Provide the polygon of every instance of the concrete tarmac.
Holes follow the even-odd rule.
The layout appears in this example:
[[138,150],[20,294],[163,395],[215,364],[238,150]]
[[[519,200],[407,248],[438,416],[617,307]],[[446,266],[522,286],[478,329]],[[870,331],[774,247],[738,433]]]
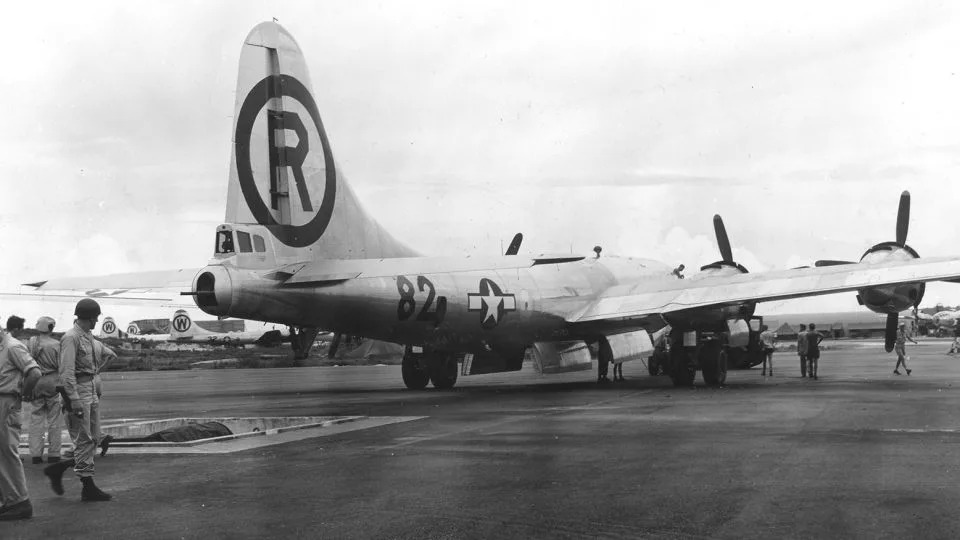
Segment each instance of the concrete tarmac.
[[0,523],[0,538],[815,538],[955,538],[960,527],[960,357],[945,356],[949,342],[933,341],[910,347],[912,376],[891,374],[895,358],[875,342],[849,343],[823,353],[818,382],[800,378],[796,354],[776,353],[774,377],[762,377],[758,369],[730,372],[726,388],[674,388],[667,377],[650,377],[640,362],[625,364],[626,382],[597,386],[590,371],[542,378],[531,371],[462,378],[454,391],[403,391],[398,366],[124,373],[107,373],[102,408],[106,420],[187,417],[328,415],[423,418],[312,437],[275,445],[216,455],[160,455],[114,451],[96,461],[98,484],[116,498],[109,503],[80,503],[80,481],[65,476],[67,494],[53,495],[39,465],[25,464],[35,515],[29,522]]

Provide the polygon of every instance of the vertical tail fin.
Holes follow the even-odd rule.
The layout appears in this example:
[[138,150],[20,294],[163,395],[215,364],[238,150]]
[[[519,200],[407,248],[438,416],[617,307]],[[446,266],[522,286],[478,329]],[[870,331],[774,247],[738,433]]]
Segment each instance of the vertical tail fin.
[[297,43],[285,29],[273,22],[265,22],[256,26],[247,37],[241,51],[234,120],[233,142],[226,213],[227,223],[264,226],[278,241],[278,255],[283,257],[347,259],[415,256],[415,252],[396,240],[365,212],[337,165],[314,99],[306,61]]
[[186,310],[177,310],[170,322],[170,336],[171,340],[175,340],[179,339],[192,337],[196,334],[195,325]]
[[120,331],[113,317],[108,316],[102,321],[100,335],[101,338],[120,338]]

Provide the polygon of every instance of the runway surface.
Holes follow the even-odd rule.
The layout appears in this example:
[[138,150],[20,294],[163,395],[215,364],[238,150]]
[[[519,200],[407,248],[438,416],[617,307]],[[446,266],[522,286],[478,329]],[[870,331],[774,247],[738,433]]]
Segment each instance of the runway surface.
[[943,355],[950,344],[939,340],[910,348],[912,377],[892,375],[893,360],[876,341],[824,352],[818,382],[800,378],[796,355],[777,352],[775,377],[762,377],[757,369],[730,373],[726,388],[673,388],[666,377],[649,377],[639,362],[625,364],[626,382],[598,386],[590,372],[540,378],[527,365],[521,373],[461,378],[455,391],[403,391],[398,366],[107,373],[102,411],[106,420],[241,416],[322,416],[413,417],[407,421],[376,425],[219,455],[165,455],[113,452],[97,462],[97,483],[116,498],[108,503],[80,503],[80,482],[68,475],[66,496],[53,495],[38,465],[25,465],[36,516],[30,521],[0,524],[0,538],[577,538],[769,538],[774,537],[955,538],[960,526],[960,358]]

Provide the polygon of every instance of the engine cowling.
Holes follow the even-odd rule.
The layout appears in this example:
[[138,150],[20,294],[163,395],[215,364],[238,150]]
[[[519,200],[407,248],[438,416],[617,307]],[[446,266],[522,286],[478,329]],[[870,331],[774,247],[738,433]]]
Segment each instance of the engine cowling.
[[[925,283],[919,282],[859,289],[857,297],[859,302],[873,312],[886,314],[896,314],[920,304],[925,291]],[[904,261],[919,258],[917,252],[907,244],[900,245],[896,242],[883,242],[868,249],[861,258],[860,263],[874,264],[889,261]]]
[[[756,302],[750,301],[727,306],[706,308],[698,308],[673,312],[663,316],[667,323],[674,328],[720,332],[727,331],[728,321],[748,318],[752,316],[756,308]],[[715,277],[728,276],[748,273],[747,268],[733,260],[732,249],[722,219],[719,215],[714,215],[713,222],[719,250],[722,258],[718,261],[701,267],[699,272],[689,278],[693,280]]]

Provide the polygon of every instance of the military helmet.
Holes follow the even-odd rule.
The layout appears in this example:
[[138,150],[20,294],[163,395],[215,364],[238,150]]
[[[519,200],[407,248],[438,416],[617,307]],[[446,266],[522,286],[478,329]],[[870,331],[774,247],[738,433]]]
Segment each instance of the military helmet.
[[55,326],[55,321],[53,318],[46,316],[41,316],[38,320],[36,324],[35,329],[44,333],[51,332]]
[[84,298],[79,301],[76,306],[74,315],[81,319],[91,320],[97,318],[102,313],[99,305],[95,300],[88,298]]

